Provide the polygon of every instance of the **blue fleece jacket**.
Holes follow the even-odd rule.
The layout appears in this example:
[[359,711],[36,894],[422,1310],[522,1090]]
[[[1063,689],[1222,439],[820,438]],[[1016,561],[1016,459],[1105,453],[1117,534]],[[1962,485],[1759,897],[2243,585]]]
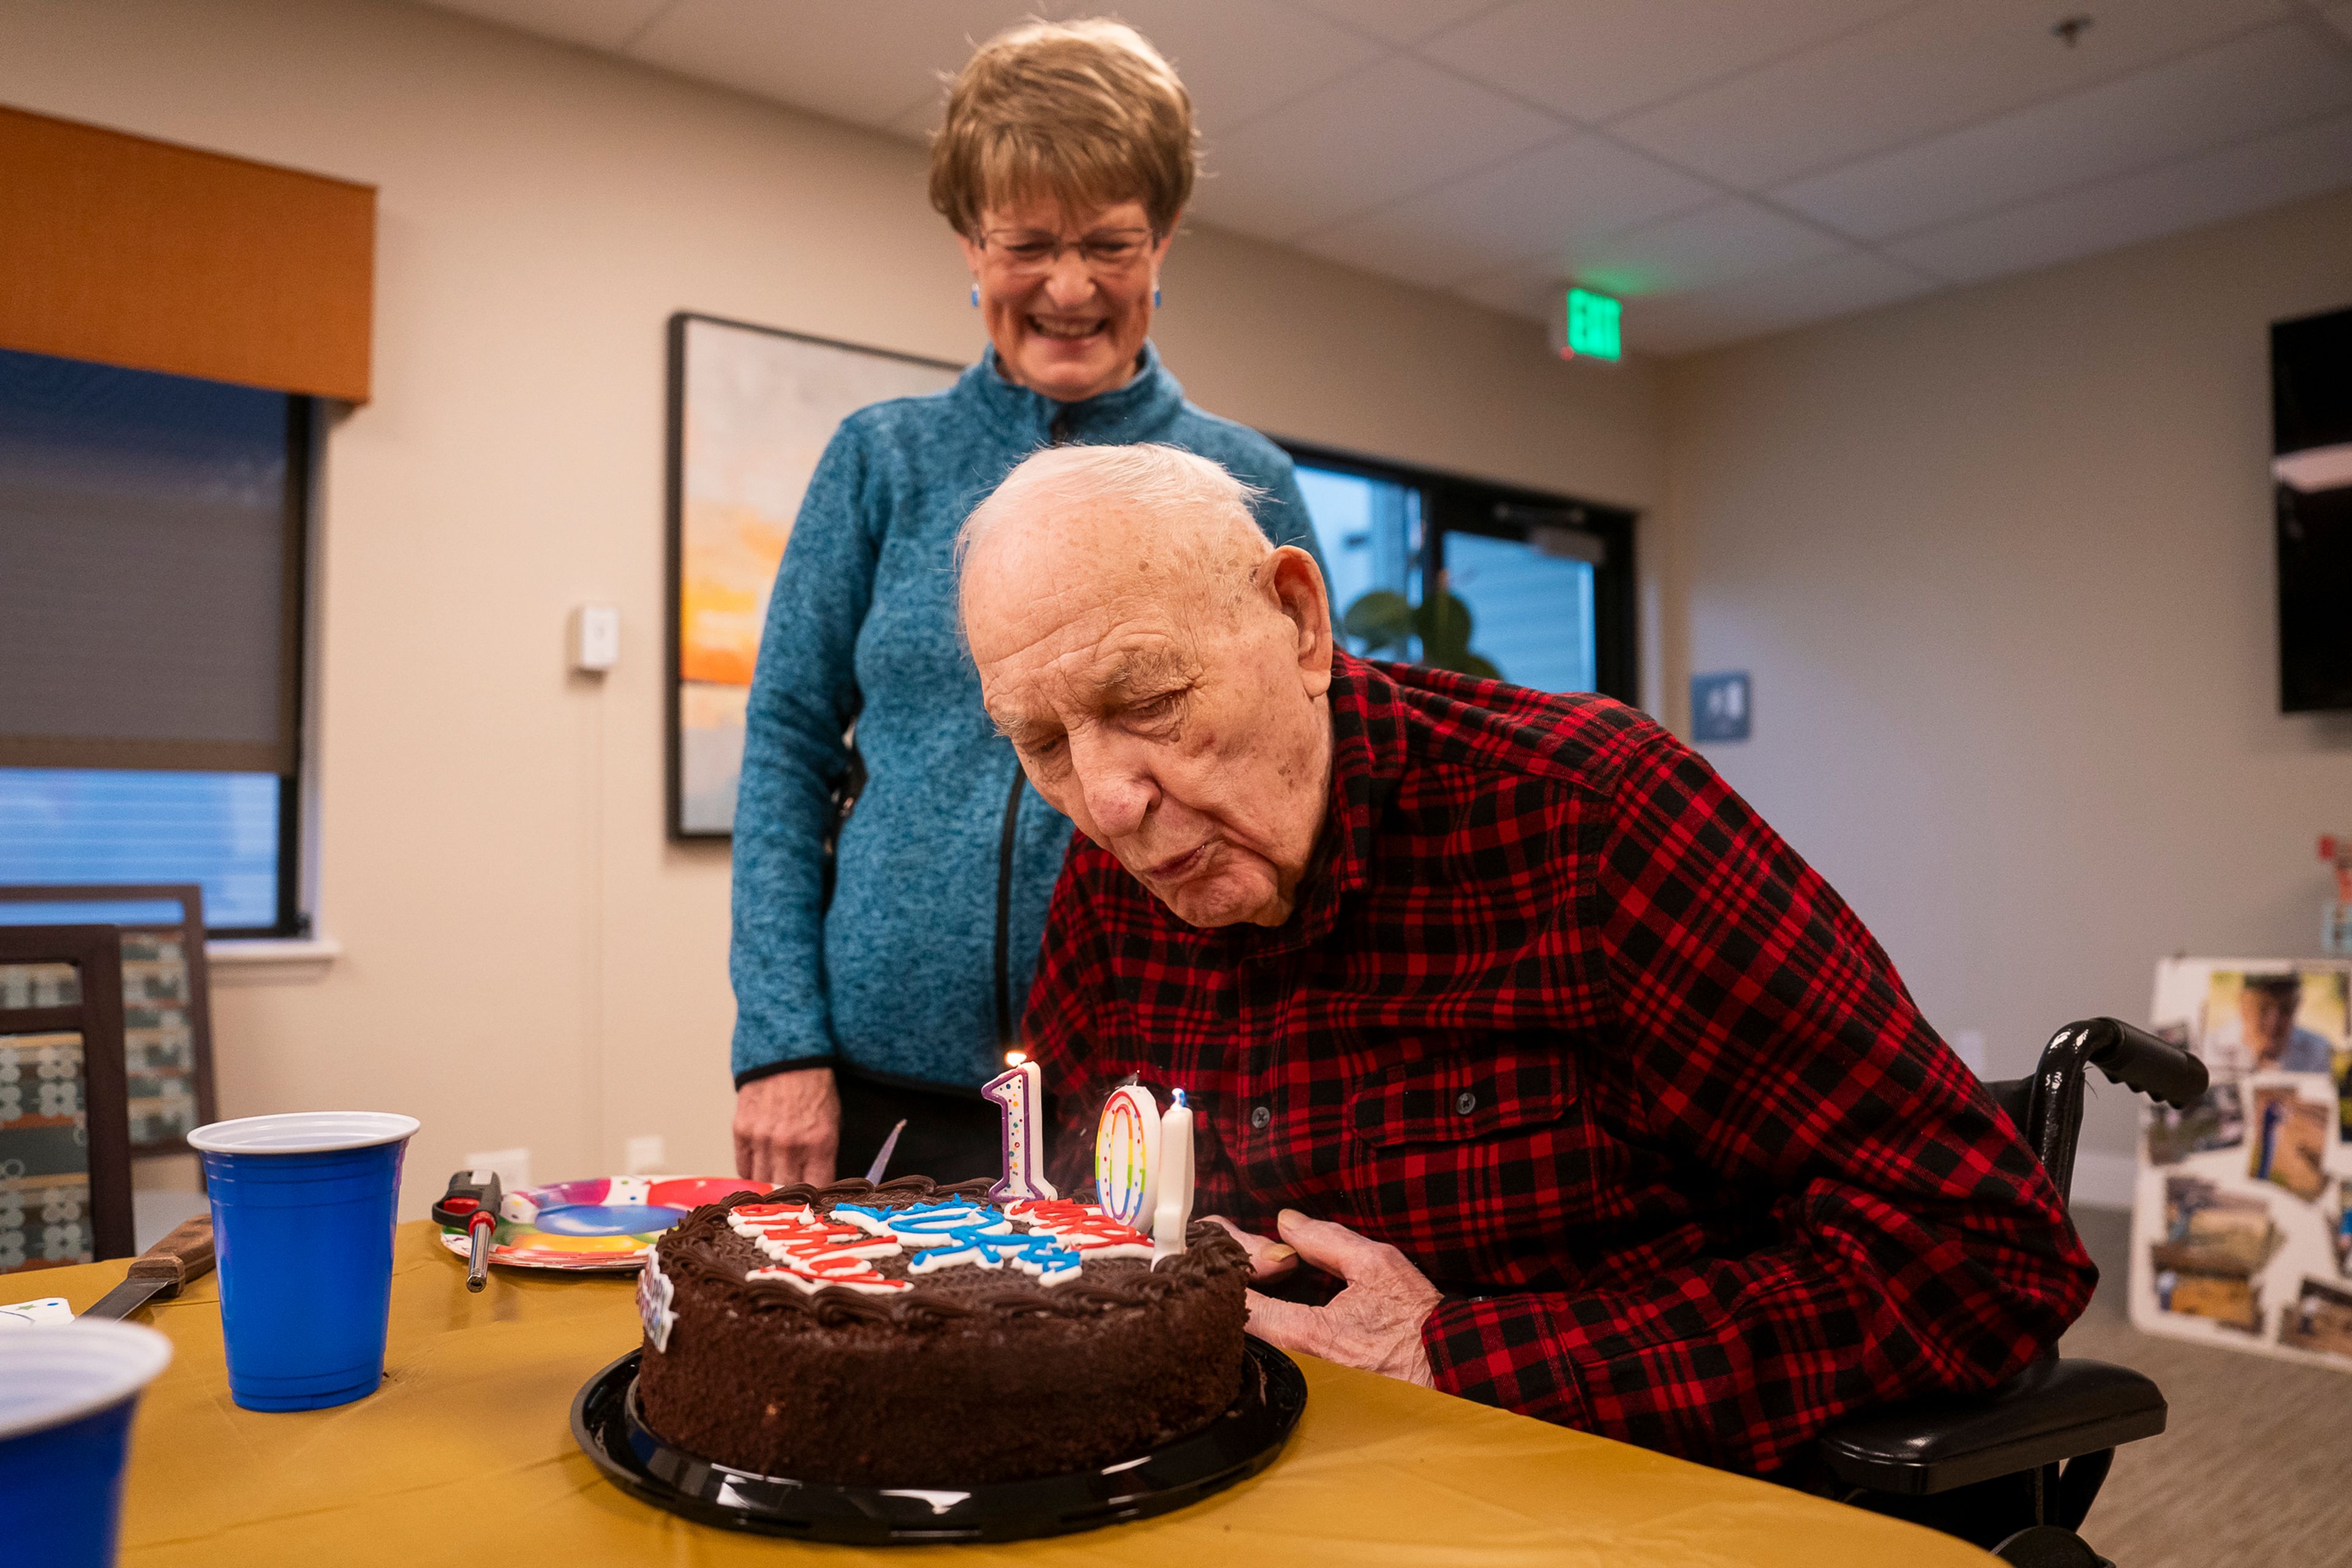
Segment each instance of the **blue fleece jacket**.
[[[1024,784],[1013,749],[993,731],[956,626],[952,541],[965,516],[1022,458],[1050,443],[1168,443],[1212,458],[1269,495],[1257,517],[1270,539],[1318,552],[1289,458],[1263,436],[1196,408],[1149,345],[1129,385],[1081,403],[1061,404],[1004,380],[992,351],[945,393],[873,405],[844,421],[814,473],[776,579],[751,689],[734,835],[731,972],[738,1005],[731,1065],[739,1083],[789,1064],[823,1060],[910,1081],[971,1088],[1000,1070],[1006,1034],[1017,1027],[1071,824]],[[835,887],[826,905],[822,847],[834,817],[833,792],[851,765],[845,733],[853,722],[866,782],[839,837]]]

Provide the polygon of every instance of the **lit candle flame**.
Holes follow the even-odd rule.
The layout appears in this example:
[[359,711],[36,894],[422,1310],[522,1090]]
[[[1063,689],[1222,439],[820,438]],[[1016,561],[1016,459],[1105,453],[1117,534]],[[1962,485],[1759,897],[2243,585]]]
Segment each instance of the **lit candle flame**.
[[1027,1060],[1026,1052],[1017,1049],[1005,1052],[1004,1060],[1008,1067],[1018,1067]]

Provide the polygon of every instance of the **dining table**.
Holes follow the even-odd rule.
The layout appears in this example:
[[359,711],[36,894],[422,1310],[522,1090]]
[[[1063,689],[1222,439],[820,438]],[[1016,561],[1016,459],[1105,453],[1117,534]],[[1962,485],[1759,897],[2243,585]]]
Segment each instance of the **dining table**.
[[[125,1479],[121,1560],[125,1568],[401,1568],[787,1563],[1108,1564],[1493,1565],[1621,1564],[1816,1568],[1982,1568],[1995,1560],[1961,1541],[1836,1502],[1302,1355],[1307,1403],[1284,1450],[1262,1473],[1179,1510],[1076,1533],[1003,1543],[848,1547],[753,1534],[691,1521],[632,1496],[606,1479],[574,1441],[570,1411],[582,1386],[641,1340],[632,1276],[498,1268],[478,1295],[430,1221],[397,1227],[384,1382],[372,1395],[341,1407],[297,1413],[248,1412],[230,1400],[216,1275],[136,1314],[173,1341],[173,1363],[143,1395]],[[83,1311],[125,1276],[128,1259],[41,1271],[41,1287]]]

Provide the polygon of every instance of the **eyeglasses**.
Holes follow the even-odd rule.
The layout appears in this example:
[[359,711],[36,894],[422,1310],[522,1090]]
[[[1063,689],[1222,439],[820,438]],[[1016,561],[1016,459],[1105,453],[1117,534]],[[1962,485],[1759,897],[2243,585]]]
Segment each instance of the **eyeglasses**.
[[1077,250],[1087,268],[1097,276],[1115,275],[1130,270],[1141,261],[1158,237],[1154,229],[1102,229],[1076,241],[1064,241],[1057,236],[1032,230],[1003,230],[982,234],[982,248],[997,258],[998,269],[1012,277],[1034,277],[1050,270],[1066,250]]

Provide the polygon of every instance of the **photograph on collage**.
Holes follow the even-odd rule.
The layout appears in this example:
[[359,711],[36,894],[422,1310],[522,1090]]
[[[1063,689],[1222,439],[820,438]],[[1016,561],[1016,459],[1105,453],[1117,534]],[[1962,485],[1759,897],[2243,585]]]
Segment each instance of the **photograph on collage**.
[[2318,1200],[2326,1187],[2324,1163],[2331,1107],[2304,1098],[2293,1087],[2258,1087],[2252,1090],[2252,1108],[2248,1151],[2248,1174],[2257,1180],[2269,1182],[2310,1203]]
[[2281,1309],[2277,1342],[2291,1348],[2352,1358],[2352,1291],[2306,1277],[2297,1300]]
[[2197,1048],[2216,1078],[2257,1071],[2335,1073],[2336,1054],[2347,1046],[2347,976],[2340,971],[2262,970],[2258,971],[2217,971],[2211,976]]
[[2259,1275],[2284,1241],[2264,1197],[2224,1192],[2212,1181],[2192,1176],[2170,1176],[2165,1182],[2166,1234],[2150,1247],[2158,1303],[2164,1311],[2204,1318],[2249,1333],[2259,1333],[2263,1325]]
[[2201,1100],[2183,1111],[2153,1100],[2147,1115],[2147,1138],[2148,1161],[2158,1166],[2177,1164],[2190,1154],[2238,1148],[2245,1139],[2245,1119],[2240,1084],[2234,1079],[2213,1081]]

